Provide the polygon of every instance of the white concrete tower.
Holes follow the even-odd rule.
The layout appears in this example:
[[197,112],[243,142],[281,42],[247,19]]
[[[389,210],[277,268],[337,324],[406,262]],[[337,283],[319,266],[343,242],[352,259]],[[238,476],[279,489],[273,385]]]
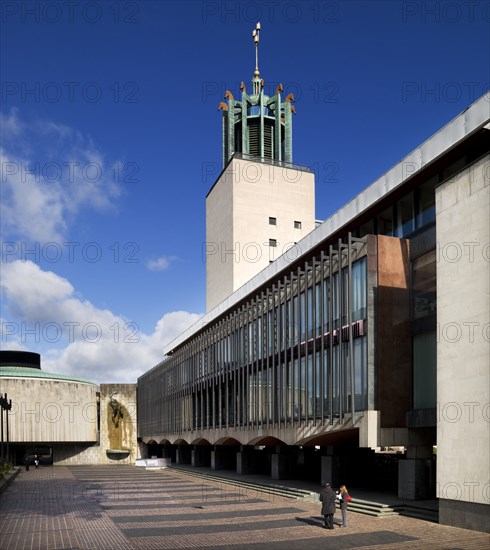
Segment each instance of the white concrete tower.
[[292,116],[295,112],[293,94],[288,94],[282,102],[283,87],[280,83],[272,97],[265,95],[264,86],[258,67],[258,50],[260,27],[259,22],[253,32],[256,55],[256,66],[252,82],[252,94],[248,96],[245,85],[241,83],[241,101],[235,100],[231,92],[226,92],[227,103],[221,102],[218,109],[223,111],[223,170],[206,197],[206,294],[207,312],[212,309],[315,228],[314,174],[305,166],[293,164],[292,153]]

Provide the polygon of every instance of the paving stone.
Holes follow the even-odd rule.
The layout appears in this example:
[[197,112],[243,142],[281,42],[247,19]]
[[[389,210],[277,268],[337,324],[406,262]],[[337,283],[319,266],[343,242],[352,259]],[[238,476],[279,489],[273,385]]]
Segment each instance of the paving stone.
[[348,512],[348,528],[323,529],[323,518],[320,514],[320,503],[312,500],[294,500],[232,485],[227,486],[190,477],[171,469],[150,472],[126,465],[82,467],[51,466],[21,472],[0,498],[0,550],[146,550],[204,549],[241,550],[311,550],[330,548],[337,550],[389,550],[393,549],[420,550],[479,550],[490,547],[490,535],[441,525],[403,516],[377,518]]
[[[250,511],[244,510],[240,510],[224,512],[222,510],[209,513],[205,513],[196,511],[191,514],[164,514],[140,516],[131,515],[129,516],[114,516],[110,519],[116,523],[125,523],[130,522],[134,523],[139,521],[149,522],[183,520],[192,520],[197,519],[201,520],[205,519],[230,518],[242,517],[246,518],[250,517]],[[297,512],[302,512],[303,510],[296,508],[271,508],[263,513],[269,515],[289,514]]]

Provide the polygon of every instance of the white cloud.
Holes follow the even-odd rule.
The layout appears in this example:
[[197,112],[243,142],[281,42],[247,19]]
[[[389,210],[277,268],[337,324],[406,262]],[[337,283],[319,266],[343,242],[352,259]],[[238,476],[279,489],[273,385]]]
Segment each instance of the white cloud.
[[0,113],[0,122],[3,129],[4,134],[12,136],[18,135],[23,131],[23,126],[18,117],[18,108],[13,108],[9,114],[4,114]]
[[[164,347],[198,319],[200,315],[182,311],[167,313],[156,323],[153,332],[147,335],[135,324],[107,309],[101,309],[79,295],[69,280],[30,261],[20,260],[4,262],[2,256],[1,281],[2,314],[0,335],[2,348],[21,349],[41,353],[44,370],[79,376],[98,382],[135,382],[138,376],[162,360]],[[122,193],[122,181],[138,170],[134,163],[108,162],[89,137],[68,126],[49,121],[22,121],[13,108],[7,115],[0,115],[3,137],[0,159],[2,194],[0,208],[2,241],[10,246],[7,256],[16,258],[12,246],[19,243],[31,251],[34,244],[64,244],[70,228],[83,208],[103,210],[113,209]],[[166,269],[177,257],[162,256],[147,262],[148,269],[159,271]]]
[[21,342],[21,336],[17,329],[16,323],[11,323],[5,319],[0,317],[0,343],[1,341],[0,349],[5,349],[5,343],[8,342],[8,349],[13,351],[18,350],[28,351],[25,347]]
[[89,301],[78,298],[72,285],[68,280],[50,271],[44,271],[31,261],[17,261],[3,264],[1,285],[4,296],[8,302],[9,319],[2,321],[2,348],[24,349],[41,352],[43,370],[50,372],[56,372],[83,377],[98,382],[135,382],[138,376],[152,367],[163,359],[163,347],[199,319],[202,315],[179,311],[165,314],[156,324],[152,334],[142,333],[136,323],[128,323],[126,319],[107,310],[97,308]]
[[147,268],[151,271],[163,271],[167,269],[173,261],[177,259],[177,258],[173,256],[165,257],[167,256],[162,256],[156,259],[152,259],[148,260],[147,264]]
[[160,346],[163,341],[165,346],[199,320],[203,316],[200,314],[194,314],[183,311],[175,311],[164,315],[157,323],[151,337],[152,340]]
[[3,146],[0,150],[2,201],[0,209],[3,238],[47,242],[60,242],[66,235],[69,224],[82,208],[87,207],[103,210],[114,208],[114,202],[122,193],[121,181],[122,177],[121,162],[108,163],[90,139],[70,127],[50,122],[33,122],[29,124],[20,121],[17,110],[13,110],[7,115],[0,115],[0,123],[3,129]]
[[63,215],[63,207],[59,185],[48,186],[35,181],[35,176],[26,172],[29,165],[28,161],[6,154],[4,150],[0,148],[0,164],[2,168],[1,180],[2,190],[2,201],[0,207],[0,212],[3,238],[12,237],[44,242],[61,240],[67,229],[66,222]]
[[62,305],[66,311],[66,305],[74,291],[73,286],[65,279],[50,271],[44,271],[36,264],[30,261],[19,261],[4,263],[2,267],[2,277],[0,283],[9,300],[11,310],[15,317],[28,319],[32,321],[47,322],[55,316],[60,317],[60,306]]

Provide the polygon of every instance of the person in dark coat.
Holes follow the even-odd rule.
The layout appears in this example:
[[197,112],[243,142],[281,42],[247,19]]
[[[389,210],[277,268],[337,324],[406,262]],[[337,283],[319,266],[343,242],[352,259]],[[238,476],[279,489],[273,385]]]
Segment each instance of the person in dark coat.
[[322,503],[322,508],[321,512],[325,519],[325,529],[334,529],[333,522],[333,517],[336,509],[335,502],[336,497],[335,493],[331,487],[329,483],[325,483],[320,493],[319,499]]

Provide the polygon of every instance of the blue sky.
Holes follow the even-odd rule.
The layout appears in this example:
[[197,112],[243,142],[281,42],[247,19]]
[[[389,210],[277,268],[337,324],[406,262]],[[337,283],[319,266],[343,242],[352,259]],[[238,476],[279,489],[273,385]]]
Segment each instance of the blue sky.
[[296,96],[293,136],[293,161],[312,166],[316,173],[316,217],[325,219],[489,89],[490,2],[309,1],[233,2],[211,1],[3,2],[1,15],[2,211],[1,299],[2,349],[24,349],[42,353],[44,370],[75,374],[94,380],[131,382],[161,359],[163,347],[205,311],[205,265],[201,256],[205,239],[205,196],[221,169],[221,115],[216,109],[227,88],[237,96],[240,82],[250,82],[256,61],[251,34],[258,19],[262,26],[258,65],[270,96],[279,82]]

